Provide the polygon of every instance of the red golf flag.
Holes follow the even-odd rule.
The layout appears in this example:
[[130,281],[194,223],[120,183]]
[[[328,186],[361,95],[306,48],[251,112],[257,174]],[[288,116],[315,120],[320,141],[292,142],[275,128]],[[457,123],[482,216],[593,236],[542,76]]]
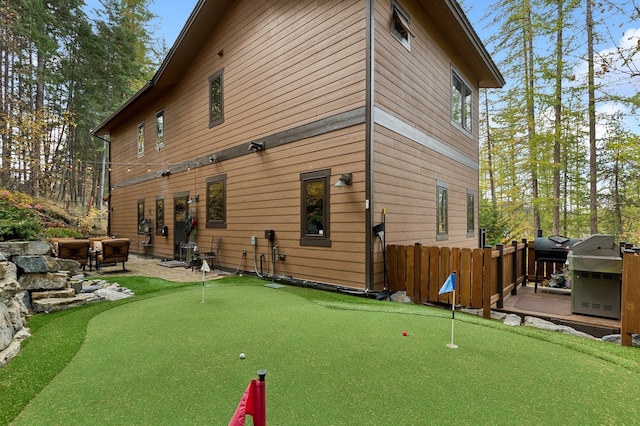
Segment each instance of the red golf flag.
[[261,375],[260,379],[253,379],[250,383],[237,407],[235,412],[228,426],[245,426],[245,416],[250,414],[253,418],[253,422],[254,426],[266,426],[266,407],[265,388],[264,375]]

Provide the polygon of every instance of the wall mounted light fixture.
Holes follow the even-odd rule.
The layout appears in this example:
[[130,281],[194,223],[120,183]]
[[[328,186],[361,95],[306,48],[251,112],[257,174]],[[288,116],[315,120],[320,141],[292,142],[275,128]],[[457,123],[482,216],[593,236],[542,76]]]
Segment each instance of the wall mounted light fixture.
[[251,142],[249,145],[248,150],[251,151],[260,151],[264,149],[265,149],[265,143],[263,142]]
[[337,188],[344,188],[347,186],[351,185],[352,181],[352,173],[343,173],[338,181],[334,186]]
[[166,177],[171,175],[172,173],[168,168],[166,171],[162,172],[161,176]]
[[214,153],[209,156],[209,162],[212,163],[216,162],[218,158],[217,154]]

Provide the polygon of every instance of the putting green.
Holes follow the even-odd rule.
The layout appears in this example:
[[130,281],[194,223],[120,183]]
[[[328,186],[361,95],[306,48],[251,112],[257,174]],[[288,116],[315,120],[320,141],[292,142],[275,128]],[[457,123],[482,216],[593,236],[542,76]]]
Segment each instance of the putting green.
[[[600,359],[555,344],[464,321],[455,321],[457,350],[445,347],[450,340],[451,322],[448,317],[337,309],[317,304],[286,291],[264,287],[208,284],[204,304],[200,287],[122,305],[98,315],[90,322],[85,342],[73,361],[36,397],[17,419],[15,425],[85,424],[226,425],[246,387],[259,369],[267,369],[267,420],[273,425],[521,424],[629,424],[639,419],[640,375]],[[242,351],[247,359],[238,359]]]

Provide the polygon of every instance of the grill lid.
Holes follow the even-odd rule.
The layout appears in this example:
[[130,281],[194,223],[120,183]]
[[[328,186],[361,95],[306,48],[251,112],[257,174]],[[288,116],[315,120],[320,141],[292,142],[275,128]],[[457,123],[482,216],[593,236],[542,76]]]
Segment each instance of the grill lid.
[[566,260],[569,250],[573,244],[577,243],[579,240],[566,238],[568,237],[555,235],[545,238],[540,236],[535,239],[535,259],[537,260],[541,259]]

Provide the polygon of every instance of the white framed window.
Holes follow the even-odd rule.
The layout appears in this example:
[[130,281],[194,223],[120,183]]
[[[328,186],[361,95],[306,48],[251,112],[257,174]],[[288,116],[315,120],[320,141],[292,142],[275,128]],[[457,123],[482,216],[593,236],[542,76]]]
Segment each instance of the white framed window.
[[468,132],[471,132],[472,128],[472,92],[469,85],[452,69],[451,76],[451,116],[452,122],[461,127]]
[[406,49],[410,51],[410,44],[411,38],[414,34],[411,30],[409,16],[396,1],[392,1],[391,10],[391,33]]

